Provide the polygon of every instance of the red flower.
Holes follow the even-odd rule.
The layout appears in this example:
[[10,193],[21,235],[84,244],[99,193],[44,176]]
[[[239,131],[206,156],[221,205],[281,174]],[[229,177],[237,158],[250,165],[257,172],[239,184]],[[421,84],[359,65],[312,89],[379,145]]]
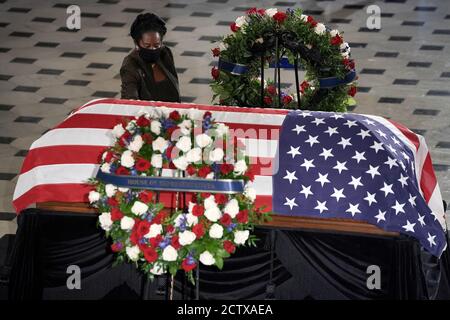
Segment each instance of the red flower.
[[216,203],[220,205],[222,205],[226,203],[228,199],[228,197],[224,194],[216,194],[214,195]]
[[164,211],[160,211],[154,218],[151,223],[160,224],[168,217],[168,213]]
[[180,113],[176,110],[172,111],[169,115],[169,118],[175,121],[178,121],[182,118],[181,117]]
[[162,240],[162,235],[160,234],[156,235],[158,236],[149,239],[150,243],[152,247],[157,247]]
[[264,103],[267,105],[271,105],[273,102],[272,98],[269,96],[265,96],[264,99]]
[[236,216],[236,220],[240,223],[247,223],[248,221],[248,210],[243,210],[239,212]]
[[150,222],[149,222],[146,220],[141,220],[137,226],[136,231],[137,234],[139,238],[141,238],[145,236],[150,230]]
[[204,226],[200,223],[198,224],[197,224],[192,228],[192,232],[195,233],[197,239],[200,239],[205,233]]
[[233,171],[234,170],[234,166],[232,164],[228,164],[224,163],[225,164],[221,164],[220,170],[222,174],[226,175]]
[[136,234],[136,229],[133,229],[133,230],[130,236],[130,242],[134,244],[135,245],[137,245],[139,242],[139,238],[137,232]]
[[308,82],[307,81],[303,81],[300,86],[300,89],[301,93],[305,93],[303,92],[310,86]]
[[196,168],[191,164],[186,168],[187,173],[192,176],[193,174],[194,176],[197,172]]
[[265,9],[261,8],[262,9],[258,9],[257,12],[258,14],[262,16],[265,15]]
[[165,152],[166,156],[168,159],[172,159],[172,154],[174,147],[173,145],[172,145],[168,147]]
[[114,242],[111,246],[111,250],[114,252],[118,252],[121,251],[123,247],[122,243],[118,242],[115,243]]
[[236,247],[235,246],[232,241],[228,240],[226,240],[223,242],[223,246],[226,251],[231,254],[232,253],[234,252]]
[[354,86],[353,86],[348,90],[348,94],[353,97],[354,97],[357,92],[357,88]]
[[344,58],[342,61],[342,62],[347,69],[353,70],[355,67],[355,65],[354,60],[351,60],[347,58]]
[[129,175],[129,170],[126,168],[122,166],[121,166],[117,168],[115,173],[118,175]]
[[187,258],[182,261],[182,265],[181,265],[184,271],[187,272],[191,271],[196,268],[197,264],[195,263],[190,264],[187,262],[189,262]]
[[208,117],[212,117],[212,113],[210,111],[206,111],[203,116],[204,119]]
[[229,226],[231,224],[232,220],[231,216],[228,214],[224,214],[220,219],[221,224],[225,226]]
[[145,247],[143,251],[145,259],[150,263],[157,261],[158,255],[155,249],[151,247]]
[[149,161],[145,159],[141,158],[136,162],[135,168],[136,166],[136,170],[140,172],[144,172],[150,169],[151,165]]
[[109,206],[113,207],[118,205],[118,201],[114,198],[108,198],[107,202]]
[[113,208],[111,211],[111,219],[112,221],[116,221],[121,220],[124,215],[123,214],[118,208]]
[[254,180],[255,175],[255,171],[253,166],[249,166],[248,170],[247,171],[244,175],[245,176],[251,181],[253,182]]
[[267,92],[271,95],[275,95],[276,93],[276,87],[273,85],[269,85],[267,88]]
[[139,199],[141,202],[148,203],[152,201],[152,199],[153,193],[150,191],[142,191],[139,195]]
[[279,23],[280,24],[284,22],[287,17],[286,13],[282,12],[278,11],[280,12],[277,12],[274,16],[273,14],[273,19]]
[[141,116],[137,119],[136,124],[141,127],[146,127],[150,125],[150,120],[148,119],[143,115]]
[[203,206],[199,205],[194,205],[193,209],[192,210],[192,214],[197,217],[201,216],[203,215],[205,210]]
[[283,104],[287,105],[288,104],[293,100],[291,96],[289,95],[285,95],[282,100]]
[[217,80],[219,78],[220,72],[218,68],[214,67],[212,67],[211,72],[211,74],[214,80]]
[[237,32],[239,29],[239,28],[234,21],[230,26],[231,31],[233,32]]
[[143,141],[147,144],[151,144],[153,141],[153,137],[150,135],[152,134],[146,133],[142,135],[142,137]]
[[204,178],[211,172],[211,168],[208,166],[204,166],[198,170],[198,176],[202,178]]
[[166,228],[166,232],[168,233],[172,233],[175,229],[173,225],[168,225]]
[[178,126],[173,126],[169,128],[166,131],[167,136],[170,138],[173,132],[179,128]]
[[258,8],[255,7],[251,8],[246,11],[246,15],[256,14],[257,13],[257,9]]
[[105,156],[104,161],[109,163],[112,159],[113,157],[113,153],[109,151],[108,151]]
[[317,24],[317,20],[316,22],[312,16],[308,16],[307,21],[307,22],[310,26],[311,27],[315,27]]
[[211,49],[213,56],[213,57],[217,57],[219,56],[221,51],[220,50],[219,48],[213,48],[215,49]]
[[177,251],[178,250],[181,248],[181,244],[179,242],[179,237],[178,235],[174,235],[171,240],[171,244],[173,248],[174,247]]
[[338,34],[337,34],[333,37],[332,37],[330,41],[331,45],[335,45],[336,46],[340,45],[343,41],[342,37]]
[[209,198],[211,194],[209,193],[202,193],[200,194],[203,199]]

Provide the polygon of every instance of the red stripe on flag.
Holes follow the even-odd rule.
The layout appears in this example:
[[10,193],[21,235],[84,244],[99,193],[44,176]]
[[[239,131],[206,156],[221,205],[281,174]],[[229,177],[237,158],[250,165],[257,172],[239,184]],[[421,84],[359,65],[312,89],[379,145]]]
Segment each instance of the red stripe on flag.
[[434,171],[431,158],[430,153],[428,153],[424,162],[422,169],[420,184],[420,187],[423,193],[424,198],[428,204],[430,199],[437,184],[437,180]]

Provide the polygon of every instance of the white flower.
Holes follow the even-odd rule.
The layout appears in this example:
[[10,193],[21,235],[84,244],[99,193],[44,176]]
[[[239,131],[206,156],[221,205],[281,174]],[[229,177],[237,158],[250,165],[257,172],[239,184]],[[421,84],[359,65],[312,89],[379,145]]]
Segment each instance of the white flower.
[[186,156],[181,156],[173,160],[173,163],[177,169],[182,170],[186,170],[187,166],[188,166],[188,162],[186,158]]
[[201,161],[202,157],[202,151],[200,148],[196,147],[188,151],[186,155],[186,160],[191,163],[195,163]]
[[240,244],[244,244],[247,240],[249,236],[249,230],[246,230],[242,231],[235,231],[234,234],[234,242],[239,245]]
[[216,223],[210,227],[209,234],[209,236],[212,238],[218,239],[222,238],[223,234],[223,227],[220,225]]
[[157,120],[153,120],[150,125],[150,128],[152,132],[158,135],[161,133],[161,123]]
[[217,202],[216,204],[215,197],[212,195],[209,196],[209,197],[204,200],[204,205],[205,209],[214,208],[212,207],[217,207]]
[[106,173],[110,173],[110,164],[108,163],[104,163],[100,168],[101,171]]
[[161,154],[153,154],[151,158],[151,165],[156,168],[161,168],[162,166],[163,159]]
[[224,213],[230,214],[231,218],[235,218],[235,217],[239,212],[239,204],[237,200],[236,199],[231,199],[226,205],[225,204]]
[[176,147],[185,153],[192,149],[192,145],[191,138],[188,136],[182,136],[178,141],[176,144]]
[[176,260],[178,256],[177,250],[172,246],[170,245],[163,250],[162,259],[165,261],[176,261]]
[[338,30],[335,29],[330,31],[330,35],[331,37],[335,37],[335,36],[340,34]]
[[250,200],[252,202],[254,202],[256,198],[256,190],[252,187],[246,186],[246,188],[244,190],[244,196]]
[[347,52],[342,52],[341,55],[343,58],[349,58],[349,53]]
[[99,200],[100,198],[100,194],[98,192],[94,191],[90,191],[89,195],[88,196],[89,201],[91,204]]
[[163,229],[161,224],[152,224],[150,227],[149,232],[145,235],[143,236],[146,238],[153,238],[162,233]]
[[127,150],[121,154],[121,165],[125,167],[130,168],[134,166],[135,162],[132,151],[128,150]]
[[192,120],[198,120],[202,119],[203,115],[203,112],[197,109],[192,108],[188,110],[188,117]]
[[193,212],[193,209],[196,204],[197,203],[194,203],[190,201],[189,200],[188,207],[188,212],[191,213]]
[[104,212],[99,216],[99,220],[101,228],[106,231],[110,231],[112,226],[113,222],[111,219],[111,213],[109,212]]
[[190,231],[186,230],[186,231],[179,233],[179,241],[180,245],[185,246],[191,244],[196,238],[196,234]]
[[238,17],[235,21],[236,26],[240,28],[241,27],[245,26],[247,23],[247,17],[245,16],[242,16]]
[[152,274],[156,275],[160,275],[164,273],[165,273],[164,269],[162,264],[158,263],[155,263],[150,271]]
[[136,122],[137,121],[133,120],[131,121],[127,124],[126,129],[127,130],[131,133],[134,133],[136,128]]
[[211,172],[204,178],[207,179],[214,179],[215,174],[213,173],[215,172]]
[[154,151],[159,151],[162,153],[165,151],[168,146],[169,142],[160,136],[155,140],[152,142],[152,146]]
[[190,213],[186,215],[186,222],[187,226],[191,227],[192,226],[198,223],[198,217],[195,216],[191,213]]
[[220,162],[222,161],[224,156],[224,152],[223,149],[219,148],[216,148],[210,152],[209,155],[209,160],[213,162]]
[[348,52],[348,54],[351,50],[350,46],[349,46],[348,42],[343,42],[340,46],[341,53],[342,52]]
[[133,227],[135,223],[135,220],[133,218],[126,216],[122,217],[120,224],[122,230],[130,231]]
[[126,254],[128,255],[129,259],[133,261],[137,261],[139,257],[140,250],[138,246],[133,246],[131,247],[127,247],[126,250]]
[[215,263],[215,259],[212,254],[208,251],[204,251],[200,256],[199,259],[202,264],[207,265],[213,265]]
[[148,205],[145,204],[145,203],[138,201],[136,201],[133,205],[130,211],[136,215],[141,215],[148,211]]
[[314,29],[314,30],[317,34],[322,35],[326,30],[326,28],[324,24],[320,23],[318,23]]
[[217,126],[216,130],[218,135],[221,137],[224,135],[228,134],[229,130],[229,127],[222,123],[219,123]]
[[183,120],[179,125],[180,130],[183,135],[189,135],[191,133],[192,125],[192,121],[187,119],[185,120]]
[[122,125],[123,124],[117,124],[112,130],[113,135],[118,138],[122,136],[125,132],[125,130]]
[[206,218],[212,222],[215,222],[219,220],[222,216],[222,214],[219,208],[216,206],[217,207],[213,207],[206,209],[205,210],[204,214]]
[[155,113],[156,112],[158,117],[168,117],[168,116],[170,113],[170,109],[168,107],[164,106],[160,106],[155,109]]
[[271,17],[272,17],[279,11],[275,8],[270,8],[265,10],[266,15],[270,16]]
[[218,46],[220,50],[220,51],[224,51],[227,50],[228,46],[227,44],[221,41],[222,42],[219,42]]
[[116,186],[111,184],[107,184],[106,186],[105,184],[105,191],[107,196],[109,197],[113,197],[117,190],[117,187]]
[[144,142],[141,135],[136,135],[128,146],[128,149],[135,152],[139,152],[139,151],[142,147]]
[[247,165],[245,161],[246,160],[240,160],[236,162],[234,166],[234,171],[235,173],[240,175],[244,174],[247,170]]
[[195,140],[198,146],[201,148],[207,147],[212,141],[211,137],[206,134],[202,133],[204,134],[197,135],[195,138]]
[[123,193],[125,193],[129,191],[129,188],[127,188],[119,187],[118,190]]
[[301,14],[300,19],[302,22],[306,22],[308,18],[308,15]]

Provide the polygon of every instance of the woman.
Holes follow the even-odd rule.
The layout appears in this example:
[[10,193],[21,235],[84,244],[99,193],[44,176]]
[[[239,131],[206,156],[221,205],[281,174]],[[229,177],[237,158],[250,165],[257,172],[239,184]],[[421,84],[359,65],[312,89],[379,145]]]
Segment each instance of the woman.
[[171,50],[163,44],[163,39],[166,32],[165,22],[155,14],[149,13],[137,15],[131,27],[130,34],[135,44],[135,48],[129,55],[124,58],[120,71],[121,79],[121,99],[127,99],[150,100],[173,102],[180,102],[178,79]]

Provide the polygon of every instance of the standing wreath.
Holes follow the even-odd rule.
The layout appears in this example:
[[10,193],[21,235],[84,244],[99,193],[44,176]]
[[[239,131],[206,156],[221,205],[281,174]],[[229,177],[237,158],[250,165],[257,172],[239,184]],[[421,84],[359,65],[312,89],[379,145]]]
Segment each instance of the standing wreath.
[[[173,275],[182,268],[193,282],[192,271],[200,262],[205,265],[215,265],[222,269],[224,259],[230,256],[238,245],[254,245],[255,237],[250,234],[254,225],[268,219],[268,214],[255,207],[255,191],[248,184],[254,177],[248,158],[245,154],[243,146],[230,144],[228,126],[215,122],[210,112],[205,113],[192,109],[184,114],[177,111],[169,112],[167,108],[161,106],[150,113],[144,113],[116,125],[112,131],[116,142],[102,154],[98,176],[91,181],[95,188],[89,195],[89,201],[100,212],[99,225],[112,240],[112,250],[117,253],[118,262],[132,261],[151,277],[168,272]],[[215,182],[240,185],[240,192],[228,193],[217,193],[195,192],[189,194],[189,202],[182,196],[179,200],[183,208],[170,213],[159,200],[159,193],[142,187],[151,177],[153,183],[163,179],[167,186],[181,184],[187,181],[202,182]],[[136,182],[137,188],[124,187],[123,181]],[[175,182],[167,175],[183,177]]]
[[[300,9],[280,11],[275,8],[267,9],[254,9],[247,10],[246,15],[238,17],[230,26],[233,33],[225,37],[212,52],[214,57],[219,57],[218,67],[213,67],[211,71],[214,80],[211,84],[214,101],[217,97],[221,105],[297,108],[321,111],[345,111],[349,98],[356,94],[356,86],[354,81],[356,77],[354,61],[350,57],[350,47],[338,30],[330,30],[323,24],[315,20],[312,16],[304,15]],[[282,91],[280,84],[280,68],[282,57],[286,57],[290,64],[294,65],[296,80],[296,96]],[[264,81],[264,68],[274,59],[277,70],[275,74],[277,81]],[[299,84],[298,67],[300,63],[306,69],[306,80]]]

